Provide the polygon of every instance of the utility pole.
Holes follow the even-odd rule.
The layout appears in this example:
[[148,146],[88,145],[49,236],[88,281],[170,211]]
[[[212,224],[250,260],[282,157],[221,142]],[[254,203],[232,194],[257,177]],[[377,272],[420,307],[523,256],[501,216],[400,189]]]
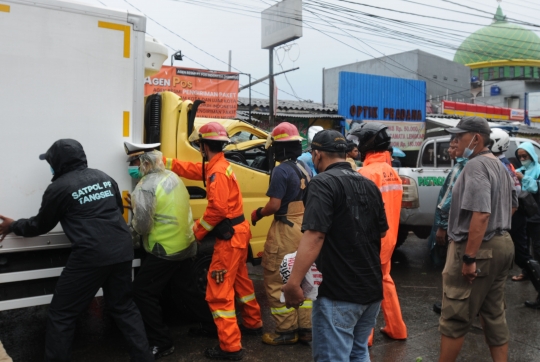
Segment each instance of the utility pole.
[[269,49],[269,125],[271,129],[273,129],[275,124],[274,105],[274,85],[273,62],[273,52],[274,48],[272,47],[270,48]]
[[229,50],[228,68],[228,72],[231,72],[232,56],[232,52],[233,51]]

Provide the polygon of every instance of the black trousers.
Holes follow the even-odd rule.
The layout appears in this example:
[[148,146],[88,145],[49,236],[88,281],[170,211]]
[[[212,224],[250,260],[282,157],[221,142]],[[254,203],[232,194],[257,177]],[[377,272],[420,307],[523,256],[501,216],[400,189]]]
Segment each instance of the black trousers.
[[522,273],[526,273],[524,270],[526,262],[532,258],[529,251],[529,244],[527,232],[527,223],[526,216],[521,210],[517,210],[512,217],[512,221],[510,233],[512,239],[514,243],[515,249],[515,263],[522,269]]
[[535,260],[540,261],[540,223],[534,223],[531,222],[527,223],[527,234],[532,245],[532,249],[534,258]]
[[135,303],[141,312],[150,346],[167,347],[173,344],[169,329],[163,320],[163,315],[160,302],[163,292],[171,281],[176,291],[180,291],[182,295],[182,301],[189,309],[193,316],[196,316],[199,321],[206,324],[210,323],[211,328],[215,328],[211,312],[203,296],[194,291],[192,272],[193,260],[189,259],[177,261],[161,259],[151,254],[147,254],[133,282]]
[[123,334],[128,345],[131,361],[140,362],[145,362],[154,360],[147,341],[141,316],[132,298],[131,261],[106,266],[93,268],[80,268],[66,267],[58,280],[50,307],[47,327],[45,361],[50,362],[65,362],[70,361],[71,347],[78,316],[86,309],[98,291],[102,286],[106,308]]

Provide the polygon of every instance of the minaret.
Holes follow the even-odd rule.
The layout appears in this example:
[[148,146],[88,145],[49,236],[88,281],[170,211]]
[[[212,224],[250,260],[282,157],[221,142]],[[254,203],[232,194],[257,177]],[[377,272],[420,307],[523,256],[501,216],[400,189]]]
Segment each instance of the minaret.
[[506,21],[506,17],[503,13],[500,4],[503,1],[501,0],[497,0],[498,4],[498,7],[496,13],[494,17],[493,23],[500,22],[504,22]]

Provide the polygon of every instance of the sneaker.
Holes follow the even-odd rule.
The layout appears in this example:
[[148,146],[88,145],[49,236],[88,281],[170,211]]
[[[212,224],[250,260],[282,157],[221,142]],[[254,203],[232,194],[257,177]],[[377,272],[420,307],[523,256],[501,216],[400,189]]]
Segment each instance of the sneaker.
[[242,335],[257,336],[262,336],[263,334],[263,329],[262,327],[256,328],[251,328],[247,327],[242,324],[240,324],[239,327],[240,330]]
[[232,360],[234,361],[241,360],[243,357],[244,352],[242,348],[238,351],[234,352],[230,352],[224,351],[218,346],[211,348],[207,348],[204,352],[204,353],[207,358],[213,359],[228,360]]
[[155,360],[159,359],[159,358],[167,356],[173,353],[175,349],[174,346],[161,347],[153,346],[152,348],[151,346],[152,353],[154,357]]
[[536,300],[531,302],[532,301],[525,301],[525,303],[524,303],[526,307],[534,309],[540,309],[540,294],[539,294]]
[[432,308],[434,312],[440,315],[441,313],[442,308],[442,304],[441,302],[437,302],[435,303],[434,303]]
[[266,344],[273,345],[284,345],[293,344],[297,343],[299,339],[298,334],[295,329],[295,331],[284,332],[266,333],[262,336],[262,342]]

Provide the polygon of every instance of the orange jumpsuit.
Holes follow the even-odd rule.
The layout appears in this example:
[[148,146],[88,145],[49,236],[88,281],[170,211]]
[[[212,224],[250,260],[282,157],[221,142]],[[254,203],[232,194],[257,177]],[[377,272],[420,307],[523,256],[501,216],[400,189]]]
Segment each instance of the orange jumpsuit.
[[[389,229],[385,237],[381,241],[381,251],[380,255],[383,280],[383,300],[381,305],[386,325],[383,331],[390,337],[396,339],[407,339],[407,329],[403,321],[399,301],[394,283],[390,275],[391,265],[391,259],[397,240],[400,217],[403,189],[401,180],[397,172],[390,166],[391,160],[390,154],[387,150],[383,152],[371,152],[367,153],[363,166],[358,171],[360,174],[374,182],[379,188],[381,192],[384,204]],[[372,345],[373,331],[368,344]]]
[[[222,240],[217,238],[207,279],[208,283],[206,297],[216,325],[221,349],[228,352],[235,352],[241,349],[241,334],[236,320],[235,299],[242,305],[241,312],[244,325],[253,329],[262,327],[261,313],[259,305],[255,298],[253,284],[248,275],[246,262],[249,242],[251,235],[249,224],[247,220],[234,226],[235,233],[231,240]],[[238,183],[229,163],[221,152],[213,157],[211,161],[206,164],[206,176],[208,205],[202,217],[196,221],[194,228],[196,239],[201,240],[218,224],[226,218],[233,219],[243,214],[243,202]],[[169,158],[164,160],[167,169],[171,170],[182,177],[195,180],[202,180],[202,163],[187,162]],[[212,271],[226,269],[223,283],[217,284],[211,276]]]

